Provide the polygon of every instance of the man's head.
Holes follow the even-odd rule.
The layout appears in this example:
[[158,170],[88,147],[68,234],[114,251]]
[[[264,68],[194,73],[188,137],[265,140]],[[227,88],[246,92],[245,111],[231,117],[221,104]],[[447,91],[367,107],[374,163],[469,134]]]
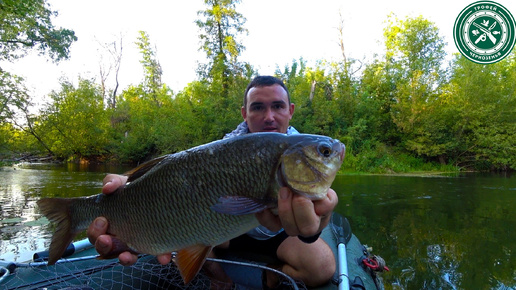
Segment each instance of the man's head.
[[294,104],[290,102],[290,97],[287,89],[283,82],[277,78],[270,76],[258,76],[252,80],[245,90],[243,106],[241,110],[242,116],[248,125],[250,132],[273,132],[286,133],[291,119],[294,112]]

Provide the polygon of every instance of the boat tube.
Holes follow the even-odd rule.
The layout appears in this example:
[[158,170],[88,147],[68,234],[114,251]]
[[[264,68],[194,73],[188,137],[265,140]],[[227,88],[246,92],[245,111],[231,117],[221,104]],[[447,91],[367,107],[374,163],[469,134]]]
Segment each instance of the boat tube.
[[[0,261],[0,289],[61,289],[65,288],[76,289],[82,288],[95,289],[177,289],[185,287],[178,270],[172,262],[167,265],[161,265],[153,255],[141,255],[136,264],[129,266],[121,266],[117,259],[105,260],[98,260],[96,250],[87,239],[72,244],[67,251],[68,256],[59,260],[54,266],[47,266],[48,251],[34,253],[33,260],[23,263]],[[323,230],[321,237],[331,247],[338,266],[335,275],[327,284],[314,289],[383,289],[383,285],[377,273],[367,266],[363,261],[368,259],[369,253],[352,232],[348,220],[335,212],[332,217],[330,225]],[[256,255],[252,257],[238,253],[227,253],[215,259],[208,259],[220,264],[231,278],[237,289],[262,289],[262,276],[264,271],[274,271],[279,275],[283,275],[290,287],[295,290],[298,286],[294,280],[283,273],[265,266],[270,262],[265,258],[256,260]],[[205,275],[201,273],[188,285],[188,289],[205,289],[210,288],[211,280]]]

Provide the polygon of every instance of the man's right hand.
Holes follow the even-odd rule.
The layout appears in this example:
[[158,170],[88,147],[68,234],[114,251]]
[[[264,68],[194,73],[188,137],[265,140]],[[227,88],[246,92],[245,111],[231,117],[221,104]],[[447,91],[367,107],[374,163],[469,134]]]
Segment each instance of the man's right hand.
[[[90,225],[87,232],[90,242],[95,245],[97,252],[102,256],[109,256],[122,250],[120,249],[126,249],[126,246],[117,242],[118,241],[111,236],[106,234],[109,226],[106,218],[102,217],[98,217]],[[127,176],[108,174],[103,181],[102,194],[110,194],[116,191],[119,187],[123,187],[128,179]],[[127,251],[123,251],[118,257],[121,264],[124,265],[131,265],[137,262],[137,255]],[[163,265],[168,264],[171,260],[171,254],[163,254],[157,256],[158,261]]]

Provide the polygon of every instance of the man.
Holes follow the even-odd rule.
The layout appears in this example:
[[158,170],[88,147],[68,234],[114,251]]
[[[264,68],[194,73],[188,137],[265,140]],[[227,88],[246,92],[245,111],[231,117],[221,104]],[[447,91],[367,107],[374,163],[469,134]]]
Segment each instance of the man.
[[[222,247],[237,247],[257,243],[259,249],[262,241],[267,241],[267,248],[271,248],[277,258],[285,263],[278,269],[296,279],[302,280],[307,286],[317,286],[325,283],[330,279],[336,268],[335,260],[331,249],[319,236],[323,228],[328,225],[332,212],[338,201],[335,191],[330,189],[325,199],[313,201],[301,196],[293,194],[288,188],[284,187],[279,190],[278,209],[278,215],[274,215],[269,209],[255,215],[262,226],[226,243]],[[288,124],[294,113],[295,105],[291,103],[289,94],[287,89],[281,80],[270,76],[257,76],[248,86],[245,92],[243,105],[241,112],[244,122],[239,125],[236,130],[226,135],[226,138],[249,133],[264,132],[276,132],[296,135],[297,131]],[[117,246],[109,235],[105,234],[107,230],[107,220],[100,216],[90,226],[88,230],[88,236],[100,254],[107,254],[117,250]],[[103,193],[109,194],[125,184],[126,176],[108,175],[104,180]],[[128,252],[124,252],[119,255],[120,264],[129,265],[136,263],[137,256]],[[268,273],[265,279],[266,286],[271,287],[277,286],[278,281],[276,276]],[[169,263],[171,259],[171,254],[165,254],[157,257],[159,262],[163,264]]]

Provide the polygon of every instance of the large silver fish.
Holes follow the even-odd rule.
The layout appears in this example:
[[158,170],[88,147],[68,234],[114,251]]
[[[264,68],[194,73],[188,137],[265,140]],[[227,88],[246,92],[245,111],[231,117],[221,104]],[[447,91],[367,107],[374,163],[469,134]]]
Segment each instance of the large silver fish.
[[340,141],[324,136],[302,134],[288,135],[276,133],[255,133],[209,143],[174,154],[163,156],[144,164],[129,172],[128,183],[114,194],[75,198],[45,198],[37,201],[41,211],[50,220],[58,224],[50,245],[49,264],[54,264],[62,255],[68,245],[77,233],[85,230],[96,217],[105,216],[109,222],[109,233],[115,236],[136,252],[156,255],[177,251],[176,262],[186,284],[196,275],[213,247],[247,232],[259,224],[254,214],[268,208],[277,207],[277,195],[280,186],[288,186],[293,192],[314,200],[325,197],[344,158],[345,148]]

